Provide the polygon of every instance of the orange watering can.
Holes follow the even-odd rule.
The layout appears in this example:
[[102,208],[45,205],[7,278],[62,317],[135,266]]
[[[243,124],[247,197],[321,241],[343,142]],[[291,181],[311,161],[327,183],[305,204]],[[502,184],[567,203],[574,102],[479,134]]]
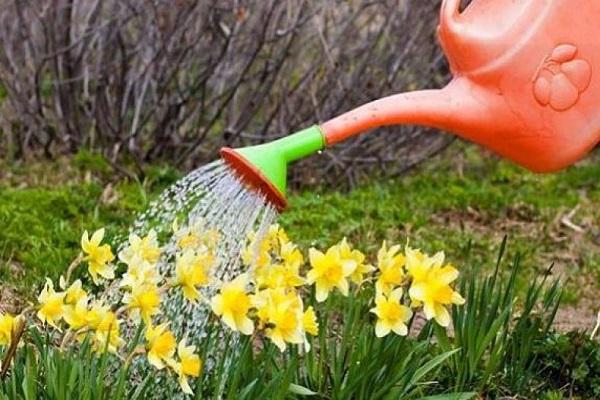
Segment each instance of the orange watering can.
[[399,94],[374,101],[324,123],[267,144],[239,149],[221,149],[222,157],[246,183],[266,196],[269,201],[282,211],[286,206],[285,196],[287,164],[353,136],[381,126],[404,124],[424,125],[447,131],[484,146],[532,171],[549,172],[565,168],[580,159],[600,142],[600,0],[475,0],[461,13],[459,0],[445,0],[442,5],[438,37],[450,63],[454,78],[445,88]]

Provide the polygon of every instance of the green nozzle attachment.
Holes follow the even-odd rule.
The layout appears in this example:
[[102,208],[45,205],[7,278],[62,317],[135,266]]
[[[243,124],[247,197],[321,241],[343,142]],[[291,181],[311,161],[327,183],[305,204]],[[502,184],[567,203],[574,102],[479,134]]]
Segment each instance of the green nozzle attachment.
[[314,153],[324,148],[325,144],[323,133],[317,125],[266,144],[238,149],[235,150],[255,167],[280,191],[282,195],[285,195],[287,182],[287,165],[292,162],[298,160]]

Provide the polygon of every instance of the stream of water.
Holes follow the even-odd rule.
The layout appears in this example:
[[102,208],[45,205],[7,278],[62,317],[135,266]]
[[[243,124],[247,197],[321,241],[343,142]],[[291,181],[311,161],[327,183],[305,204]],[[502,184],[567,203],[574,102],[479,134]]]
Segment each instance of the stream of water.
[[[219,281],[231,279],[241,271],[241,250],[247,243],[247,237],[250,232],[255,232],[258,238],[262,237],[277,217],[277,211],[261,194],[248,188],[222,161],[217,161],[197,169],[178,181],[160,195],[136,220],[132,226],[131,231],[141,236],[146,235],[150,229],[155,229],[162,236],[168,239],[163,245],[159,268],[163,276],[174,276],[175,256],[178,251],[177,238],[171,231],[173,221],[177,220],[180,229],[201,235],[209,231],[217,232],[216,262],[212,270],[212,283],[202,289],[202,295],[209,299],[215,292]],[[201,339],[206,333],[204,328],[210,311],[208,305],[202,302],[194,304],[184,300],[180,290],[171,290],[163,299],[163,311],[172,322],[171,326],[175,333]]]

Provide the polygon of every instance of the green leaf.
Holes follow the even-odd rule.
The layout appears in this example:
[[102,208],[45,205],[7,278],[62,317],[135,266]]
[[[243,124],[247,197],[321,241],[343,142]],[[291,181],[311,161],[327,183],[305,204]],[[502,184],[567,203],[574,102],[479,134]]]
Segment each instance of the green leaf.
[[460,348],[454,350],[443,353],[433,358],[429,361],[419,368],[417,370],[412,378],[413,382],[420,382],[421,378],[433,369],[442,363],[447,359],[460,350]]
[[478,394],[475,392],[465,392],[461,393],[458,393],[442,394],[424,397],[417,399],[420,400],[469,400],[475,397]]
[[134,392],[130,395],[129,399],[131,400],[135,400],[143,398],[142,396],[144,396],[146,390],[149,384],[153,378],[153,374],[148,374],[142,382],[142,383],[137,386]]
[[314,396],[318,394],[318,393],[311,390],[303,386],[295,384],[294,385],[293,383],[289,385],[289,390],[291,393],[303,396]]

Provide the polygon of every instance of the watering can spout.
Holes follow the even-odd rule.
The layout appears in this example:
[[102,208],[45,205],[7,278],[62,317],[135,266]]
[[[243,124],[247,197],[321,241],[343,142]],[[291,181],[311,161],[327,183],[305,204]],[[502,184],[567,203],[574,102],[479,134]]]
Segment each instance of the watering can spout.
[[333,145],[345,140],[350,137],[379,127],[397,125],[417,125],[430,127],[453,133],[470,140],[477,140],[473,135],[483,130],[479,129],[488,123],[487,118],[490,104],[477,101],[476,87],[472,87],[465,81],[456,80],[443,89],[418,91],[398,94],[374,101],[324,123],[322,127],[327,145]]

